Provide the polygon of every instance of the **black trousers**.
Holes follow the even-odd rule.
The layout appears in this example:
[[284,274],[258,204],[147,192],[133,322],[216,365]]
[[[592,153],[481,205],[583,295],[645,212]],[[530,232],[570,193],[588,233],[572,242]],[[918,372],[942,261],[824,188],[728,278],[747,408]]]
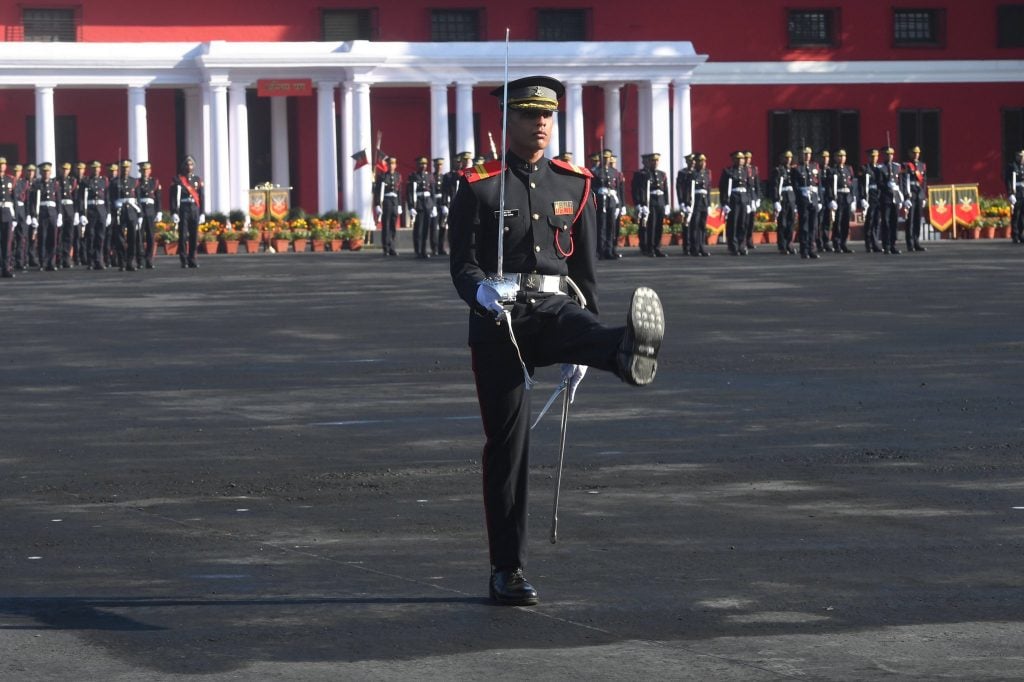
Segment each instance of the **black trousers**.
[[660,248],[661,239],[663,234],[665,213],[665,207],[662,202],[652,199],[649,205],[650,212],[639,234],[639,239],[641,251],[645,253],[653,252],[656,248]]
[[185,264],[195,263],[198,239],[198,208],[193,204],[181,204],[179,212],[179,221],[178,225],[179,235],[179,260]]
[[619,206],[618,201],[606,195],[599,195],[597,205],[598,235],[598,252],[602,257],[614,256],[617,251],[618,228],[619,222],[618,214]]
[[690,219],[687,226],[686,244],[689,253],[698,253],[705,252],[706,236],[706,229],[708,213],[708,207],[706,202],[703,199],[695,201]]
[[794,239],[793,229],[796,222],[796,206],[794,200],[791,195],[784,195],[780,203],[781,209],[776,218],[777,228],[777,246],[780,251],[785,251],[790,248]]
[[436,246],[437,242],[436,227],[434,220],[430,215],[431,207],[431,203],[417,202],[417,212],[413,228],[414,244],[414,248],[416,255],[420,256],[428,254],[427,248],[428,240],[430,247],[430,253],[436,254]]
[[745,247],[746,241],[745,229],[747,216],[747,205],[735,192],[729,200],[728,204],[730,211],[726,219],[726,238],[730,252],[738,251]]
[[71,264],[72,252],[74,247],[75,237],[78,231],[78,226],[74,221],[75,213],[74,206],[61,203],[58,208],[62,217],[62,224],[59,229],[58,248],[57,258],[62,267],[67,267]]
[[398,206],[397,198],[389,197],[385,197],[381,204],[381,245],[384,256],[397,248],[396,225],[398,218],[397,210]]
[[87,224],[86,233],[91,236],[90,253],[91,264],[96,267],[106,264],[108,243],[106,235],[107,234],[106,223],[107,214],[105,210],[101,211],[95,208],[89,208],[87,212]]
[[838,201],[838,207],[835,212],[831,239],[834,246],[838,249],[847,247],[850,229],[851,214],[852,212],[851,204],[845,200]]
[[16,208],[15,213],[15,218],[18,224],[14,231],[12,248],[14,264],[15,268],[22,269],[28,265],[28,250],[32,228],[27,223],[26,216],[24,208]]
[[1018,191],[1016,195],[1018,200],[1012,211],[1011,218],[1011,233],[1015,242],[1019,242],[1024,241],[1024,192]]
[[[483,451],[483,493],[491,564],[496,570],[526,566],[527,561],[528,478],[531,392],[525,389],[523,372],[511,340],[471,344],[473,369],[486,442]],[[524,360],[532,375],[533,368],[561,363],[574,363],[617,373],[616,353],[625,331],[625,327],[606,327],[595,316],[564,296],[550,296],[538,300],[537,304],[517,304],[512,308],[513,328]]]
[[0,220],[0,271],[6,273],[11,271],[13,265],[12,252],[14,228],[12,226],[14,221],[4,220]]
[[909,250],[919,245],[923,215],[924,210],[921,205],[923,201],[922,195],[918,192],[912,192],[909,198],[911,205],[907,212],[905,228],[905,240]]
[[805,197],[801,196],[799,203],[799,228],[800,250],[801,254],[809,254],[815,252],[816,233],[817,233],[819,221],[819,207],[817,203]]
[[57,218],[58,213],[56,208],[42,207],[37,217],[39,222],[37,236],[39,252],[39,266],[53,268],[56,262],[57,236],[58,231]]
[[879,209],[879,230],[883,248],[895,248],[898,226],[898,207],[894,200],[883,197],[880,202]]
[[879,224],[880,216],[878,202],[877,198],[869,199],[868,207],[865,213],[864,230],[865,247],[869,250],[882,247],[879,229]]
[[148,264],[152,264],[153,259],[155,252],[155,240],[156,210],[154,205],[143,205],[141,212],[142,222],[140,233],[137,237],[141,243],[141,253],[137,253],[136,260],[136,265],[141,265],[143,260]]

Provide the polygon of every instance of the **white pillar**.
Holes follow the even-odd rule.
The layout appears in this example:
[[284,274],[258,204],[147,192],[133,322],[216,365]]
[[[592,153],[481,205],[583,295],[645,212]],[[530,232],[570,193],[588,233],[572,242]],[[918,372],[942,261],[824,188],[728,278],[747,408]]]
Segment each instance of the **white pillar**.
[[[350,80],[341,84],[341,137],[340,141],[341,151],[340,155],[341,163],[341,188],[343,200],[340,207],[347,211],[352,211],[353,201],[353,170],[354,162],[351,157],[357,150],[353,138],[353,101],[354,95],[353,84]],[[373,150],[365,149],[369,163],[373,163]]]
[[148,130],[145,88],[131,85],[128,89],[128,157],[136,163],[148,160],[149,155],[148,148]]
[[673,112],[672,116],[673,126],[673,138],[675,142],[672,155],[673,169],[674,174],[685,167],[685,156],[693,152],[692,143],[692,120],[690,104],[690,84],[687,80],[675,79],[673,83]]
[[[185,154],[192,154],[197,160],[197,168],[204,178],[208,176],[202,166],[204,120],[202,94],[199,88],[187,88],[183,90],[185,102],[185,118],[186,122],[185,139]],[[175,159],[175,167],[173,171],[177,172],[180,159]]]
[[204,189],[204,206],[210,207],[213,200],[212,190],[210,183],[215,183],[213,159],[214,155],[212,145],[212,99],[211,88],[209,84],[204,84],[201,93],[201,141],[200,148],[192,153],[194,157],[201,176],[208,185]]
[[[674,172],[672,168],[666,168],[669,164],[671,159],[670,114],[669,82],[665,80],[651,82],[651,151],[660,153],[667,160],[661,163],[661,168],[668,173]],[[674,181],[673,176],[670,175],[670,187]]]
[[456,85],[456,136],[457,146],[456,153],[467,151],[476,154],[476,146],[473,122],[473,83],[459,82]]
[[271,182],[282,187],[290,187],[288,118],[287,97],[272,97],[270,102],[271,114],[271,141],[272,171]]
[[228,86],[227,81],[218,81],[210,84],[210,135],[212,151],[212,173],[206,180],[208,189],[207,208],[213,212],[228,213],[231,209],[231,196],[227,94]]
[[55,165],[60,162],[56,159],[55,136],[54,100],[54,86],[36,86],[35,91],[35,123],[36,157],[32,162],[38,163],[49,161]]
[[229,89],[229,112],[231,137],[230,142],[230,158],[231,204],[232,210],[241,210],[248,216],[248,190],[250,186],[248,117],[246,97],[246,85],[242,83],[232,83]]
[[621,113],[621,83],[604,85],[604,101],[605,147],[621,158],[622,154]]
[[[355,88],[353,127],[353,138],[354,146],[358,149],[367,149],[371,155],[371,127],[370,84],[366,82],[357,82]],[[374,164],[371,157],[371,163],[354,172],[353,181],[352,210],[358,215],[365,229],[374,229],[374,219],[371,196]]]
[[545,156],[548,158],[556,158],[561,152],[561,148],[559,126],[559,118],[557,110],[553,115],[552,127],[549,144],[546,151]]
[[637,84],[637,119],[638,141],[638,156],[635,161],[634,169],[642,166],[640,156],[654,151],[651,130],[651,102],[652,92],[649,82],[644,81]]
[[573,152],[573,161],[576,165],[583,166],[587,164],[584,129],[583,104],[582,92],[583,84],[579,81],[567,81],[566,86],[566,141],[567,151]]
[[338,148],[336,136],[336,125],[335,90],[339,83],[330,81],[318,81],[317,86],[318,194],[318,213],[321,214],[338,209]]
[[449,134],[448,83],[435,83],[430,84],[431,104],[431,150],[432,158],[443,158],[447,160],[451,156]]

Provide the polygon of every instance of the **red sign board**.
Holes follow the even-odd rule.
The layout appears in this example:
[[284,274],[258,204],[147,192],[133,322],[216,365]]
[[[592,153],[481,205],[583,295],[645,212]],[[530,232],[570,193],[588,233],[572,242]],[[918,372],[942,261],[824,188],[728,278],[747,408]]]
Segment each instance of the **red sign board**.
[[258,93],[259,97],[310,96],[313,94],[313,84],[311,79],[261,79],[257,81]]

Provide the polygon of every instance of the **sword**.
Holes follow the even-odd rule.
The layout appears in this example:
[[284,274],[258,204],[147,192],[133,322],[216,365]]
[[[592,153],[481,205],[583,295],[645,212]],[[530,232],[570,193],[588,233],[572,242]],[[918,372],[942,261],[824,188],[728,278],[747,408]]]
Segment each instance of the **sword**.
[[560,439],[559,454],[556,474],[551,526],[550,533],[550,542],[554,545],[557,541],[558,507],[561,479],[563,468],[566,446],[566,441],[567,425],[570,401],[569,379],[564,379],[563,384],[564,390],[562,412],[560,426]]

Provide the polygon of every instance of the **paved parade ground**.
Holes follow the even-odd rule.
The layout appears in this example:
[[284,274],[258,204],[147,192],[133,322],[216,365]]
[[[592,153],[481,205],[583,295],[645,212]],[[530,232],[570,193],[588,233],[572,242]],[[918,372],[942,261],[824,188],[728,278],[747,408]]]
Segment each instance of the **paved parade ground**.
[[[371,252],[203,257],[198,270],[181,270],[175,259],[159,258],[156,270],[28,272],[0,285],[3,337],[0,471],[0,680],[682,679],[711,680],[1020,679],[1024,655],[1024,247],[994,242],[931,242],[925,254],[782,257],[769,245],[743,257],[684,258],[648,259],[629,251],[621,261],[598,263],[603,316],[620,324],[633,286],[654,286],[666,306],[667,335],[655,384],[639,390],[594,371],[583,380],[570,419],[557,545],[548,542],[559,417],[550,413],[533,433],[529,578],[541,595],[537,608],[496,607],[488,603],[479,456],[483,439],[466,345],[466,308],[455,295],[444,259],[391,258]],[[555,388],[557,369],[538,370],[535,411]]]

